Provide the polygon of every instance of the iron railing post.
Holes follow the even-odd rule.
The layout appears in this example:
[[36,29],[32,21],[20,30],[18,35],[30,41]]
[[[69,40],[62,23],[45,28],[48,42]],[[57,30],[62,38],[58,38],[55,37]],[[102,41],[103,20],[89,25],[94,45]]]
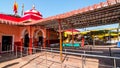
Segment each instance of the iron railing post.
[[84,66],[83,55],[81,55],[82,59],[82,68],[84,68]]
[[51,47],[51,53],[52,59],[54,57],[53,52],[52,53],[53,49]]
[[26,52],[27,50],[27,55],[29,55],[28,51],[29,53],[29,48],[27,46]]
[[65,49],[65,54],[66,56],[67,49]]
[[16,49],[16,58],[17,56],[17,46],[15,47]]
[[46,68],[47,68],[47,49],[45,49],[45,53],[46,59]]
[[116,68],[116,59],[114,57],[114,68]]
[[111,49],[109,46],[109,55],[112,56]]
[[22,53],[23,49],[22,51],[22,46],[20,47],[21,49],[21,56],[22,58]]

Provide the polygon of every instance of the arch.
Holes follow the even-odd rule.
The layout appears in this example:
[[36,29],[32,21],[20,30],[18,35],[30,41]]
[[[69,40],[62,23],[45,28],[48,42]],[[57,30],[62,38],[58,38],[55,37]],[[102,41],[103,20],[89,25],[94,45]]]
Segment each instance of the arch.
[[23,36],[21,36],[23,40],[22,41],[22,42],[24,46],[25,47],[29,47],[29,33],[27,29],[23,29],[22,34],[21,35]]
[[43,38],[46,38],[44,30],[40,29],[36,29],[34,32],[33,37],[38,38],[36,37],[39,32],[43,32],[42,33]]
[[24,38],[25,34],[28,34],[26,33],[30,34],[29,33],[27,29],[23,29],[23,31],[21,33],[21,38]]
[[43,42],[45,37],[44,30],[40,29],[36,29],[33,34],[33,41],[34,45],[32,46],[36,47],[40,47],[43,46],[44,43]]

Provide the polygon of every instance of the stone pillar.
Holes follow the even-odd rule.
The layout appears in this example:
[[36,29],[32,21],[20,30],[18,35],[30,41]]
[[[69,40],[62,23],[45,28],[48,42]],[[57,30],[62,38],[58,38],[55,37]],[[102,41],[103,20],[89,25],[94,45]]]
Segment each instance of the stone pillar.
[[84,41],[85,43],[84,37],[83,35],[81,42],[82,40],[81,46],[84,47]]
[[43,48],[46,48],[46,38],[43,38]]
[[[21,38],[20,47],[20,51],[22,51],[23,46],[24,48],[23,42],[23,38]],[[17,46],[16,45],[16,47],[17,47]]]
[[36,38],[35,37],[33,41],[35,41],[33,43],[35,48],[39,47],[38,46],[38,43]]
[[33,38],[32,35],[32,28],[33,27],[29,26],[29,54],[32,54],[32,41],[33,43],[32,38]]
[[[1,55],[2,48],[0,48],[0,52]],[[0,44],[0,47],[2,46],[1,42]]]
[[30,36],[29,41],[29,54],[32,54],[32,38]]
[[43,48],[46,48],[46,39],[47,31],[48,30],[44,29],[43,40]]
[[47,46],[51,47],[50,46],[50,39],[49,41],[50,37],[50,31],[48,29],[48,39],[47,37],[48,42]]

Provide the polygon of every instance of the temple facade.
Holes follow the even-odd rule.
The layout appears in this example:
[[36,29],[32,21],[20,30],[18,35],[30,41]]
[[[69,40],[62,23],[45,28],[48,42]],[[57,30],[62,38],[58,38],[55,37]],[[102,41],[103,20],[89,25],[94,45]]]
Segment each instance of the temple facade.
[[[85,7],[81,9],[75,10],[61,14],[60,14],[53,16],[45,18],[43,18],[41,13],[35,9],[34,5],[30,10],[24,12],[24,15],[21,17],[14,15],[4,14],[0,14],[0,53],[2,53],[8,51],[13,51],[17,48],[14,47],[29,47],[29,53],[32,53],[32,49],[30,48],[37,47],[48,47],[53,43],[59,43],[60,49],[62,52],[62,40],[63,42],[62,36],[62,32],[64,32],[64,30],[72,28],[76,29],[79,28],[93,27],[95,26],[106,25],[111,24],[120,23],[120,11],[119,13],[120,5],[120,0],[106,0],[108,1],[97,3],[99,4],[90,5],[92,6]],[[21,50],[23,49],[18,49]],[[59,42],[60,40],[60,44]],[[84,44],[84,41],[83,42]]]
[[[35,25],[37,26],[25,25],[18,25],[21,24],[28,23],[32,23],[33,21],[42,20],[42,14],[33,7],[31,10],[25,11],[23,16],[22,17],[11,15],[4,14],[0,14],[0,53],[2,53],[10,51],[14,51],[14,50],[16,46],[19,47],[19,46],[22,47],[31,47],[29,48],[36,47],[49,47],[50,42],[53,40],[57,40],[58,38],[57,32],[56,32],[53,30],[48,29],[43,27],[44,26],[39,26]],[[30,53],[33,50],[29,50]],[[53,36],[50,36],[51,35]]]

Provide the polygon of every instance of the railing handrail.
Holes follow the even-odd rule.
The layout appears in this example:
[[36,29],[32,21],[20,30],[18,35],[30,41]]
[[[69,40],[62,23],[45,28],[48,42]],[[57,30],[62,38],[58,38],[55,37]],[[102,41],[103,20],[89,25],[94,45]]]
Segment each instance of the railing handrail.
[[[116,59],[120,59],[119,57],[115,57],[107,56],[95,55],[88,54],[78,53],[68,52],[62,51],[62,53],[74,55],[79,55],[92,57],[96,57],[105,58]],[[60,53],[60,51],[52,50],[52,52],[56,52]],[[46,50],[49,51],[51,50]]]
[[[99,58],[103,58],[116,59],[120,59],[120,57],[115,57],[107,56],[95,55],[87,54],[83,53],[85,54],[81,53],[77,53],[69,52],[62,51],[62,52],[62,53],[66,54],[77,55],[81,56],[79,55],[84,56],[86,56]],[[42,50],[48,51],[51,52],[51,51],[51,50],[44,49],[40,48],[42,49],[36,48],[32,48],[28,47],[29,48],[31,49]],[[61,51],[53,50],[52,51],[52,52],[55,52],[60,53]],[[18,47],[20,47],[19,45]],[[23,46],[22,48],[24,48]],[[24,47],[26,48],[28,48],[26,47]]]
[[[91,51],[81,50],[69,49],[62,49],[65,50],[76,51],[80,51],[78,52],[82,51],[80,52],[85,52],[89,53],[87,52],[92,53],[90,52],[94,53],[92,52],[99,53],[103,53],[103,51]],[[46,48],[53,49],[60,49],[58,48],[52,48],[48,47]]]
[[91,52],[99,53],[103,53],[103,51],[90,51],[82,50],[78,50],[66,49],[62,49],[65,50],[76,51],[81,52],[79,51],[87,53],[86,52],[92,53]]

